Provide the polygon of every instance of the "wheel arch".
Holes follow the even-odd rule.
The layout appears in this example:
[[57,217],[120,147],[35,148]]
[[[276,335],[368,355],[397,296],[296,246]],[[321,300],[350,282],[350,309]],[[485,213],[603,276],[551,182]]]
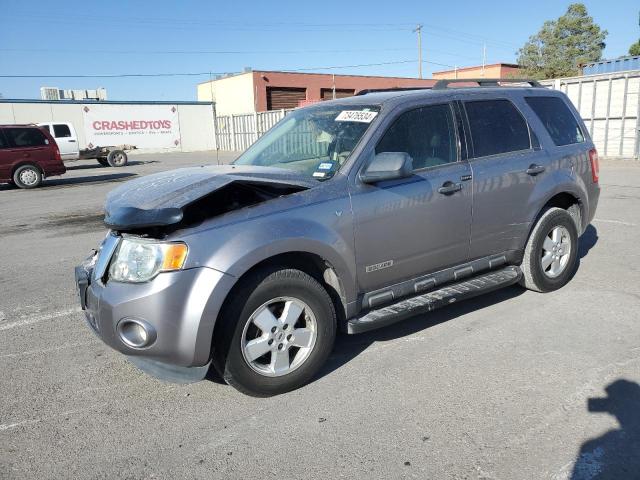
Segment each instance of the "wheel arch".
[[45,175],[43,170],[42,167],[35,162],[27,160],[22,160],[24,161],[20,161],[12,167],[11,172],[11,178],[13,178],[13,176],[18,169],[23,166],[29,165],[34,167],[38,169],[43,176]]
[[[285,251],[262,259],[245,270],[237,279],[227,294],[219,310],[219,315],[223,315],[228,304],[234,296],[236,291],[242,286],[244,281],[258,270],[270,268],[280,268],[284,269],[291,268],[301,270],[315,279],[325,288],[331,299],[335,309],[339,327],[346,322],[347,310],[347,294],[344,283],[334,266],[330,261],[317,253],[306,251]],[[220,318],[216,320],[214,327],[211,346],[212,352],[215,345],[215,339],[224,327],[225,322]]]
[[[584,227],[582,223],[585,216],[584,207],[584,203],[580,196],[577,192],[567,189],[558,191],[550,195],[538,210],[529,228],[527,239],[529,238],[533,229],[546,210],[554,207],[561,208],[568,211],[576,223],[576,227],[580,235],[582,232]],[[578,209],[571,210],[574,205]]]

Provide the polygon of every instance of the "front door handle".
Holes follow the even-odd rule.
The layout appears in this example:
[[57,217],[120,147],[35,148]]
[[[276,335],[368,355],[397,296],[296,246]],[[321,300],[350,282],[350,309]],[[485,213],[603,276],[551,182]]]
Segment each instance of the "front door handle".
[[446,181],[438,190],[438,192],[442,194],[448,195],[456,192],[462,190],[462,184],[460,183],[455,183],[450,181]]
[[526,171],[527,174],[533,176],[537,175],[545,171],[546,168],[544,166],[535,164],[531,164],[527,170]]
[[23,157],[26,158],[30,157],[30,154],[28,153],[23,153]]

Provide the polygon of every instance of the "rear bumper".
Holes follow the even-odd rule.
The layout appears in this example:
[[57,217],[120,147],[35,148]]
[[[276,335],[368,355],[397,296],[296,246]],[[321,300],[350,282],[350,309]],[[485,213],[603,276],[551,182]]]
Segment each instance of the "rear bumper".
[[66,168],[62,162],[61,161],[59,165],[51,166],[47,166],[43,169],[44,171],[45,177],[57,176],[62,175],[66,173]]
[[[209,268],[202,267],[181,271],[160,273],[153,281],[139,284],[112,282],[103,283],[98,279],[92,279],[93,266],[88,262],[76,268],[76,282],[81,304],[88,324],[101,340],[112,348],[126,355],[179,367],[195,367],[206,366],[210,359],[213,330],[220,308],[234,282],[234,277]],[[118,325],[124,318],[141,321],[152,329],[154,334],[149,345],[142,348],[135,348],[125,343],[118,331]]]

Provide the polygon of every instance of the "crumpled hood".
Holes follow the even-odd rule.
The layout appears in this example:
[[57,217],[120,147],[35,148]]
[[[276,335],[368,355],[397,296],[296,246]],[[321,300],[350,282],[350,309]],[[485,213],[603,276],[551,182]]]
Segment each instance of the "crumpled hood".
[[105,207],[105,223],[108,227],[116,229],[130,229],[163,226],[179,223],[183,218],[184,208],[196,201],[234,182],[257,185],[296,186],[305,189],[317,185],[318,182],[284,169],[254,166],[228,166],[207,166],[184,168],[150,175],[129,181],[111,191],[107,196]]

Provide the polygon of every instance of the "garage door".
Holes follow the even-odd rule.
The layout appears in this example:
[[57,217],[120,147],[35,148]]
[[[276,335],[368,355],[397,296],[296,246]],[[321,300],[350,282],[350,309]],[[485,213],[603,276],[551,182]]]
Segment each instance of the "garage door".
[[269,87],[267,87],[267,110],[291,109],[299,106],[299,102],[306,100],[306,88]]
[[[355,95],[355,90],[351,89],[336,89],[335,94],[336,92],[335,99],[350,97]],[[333,100],[333,89],[329,88],[322,88],[321,91],[321,100]]]

